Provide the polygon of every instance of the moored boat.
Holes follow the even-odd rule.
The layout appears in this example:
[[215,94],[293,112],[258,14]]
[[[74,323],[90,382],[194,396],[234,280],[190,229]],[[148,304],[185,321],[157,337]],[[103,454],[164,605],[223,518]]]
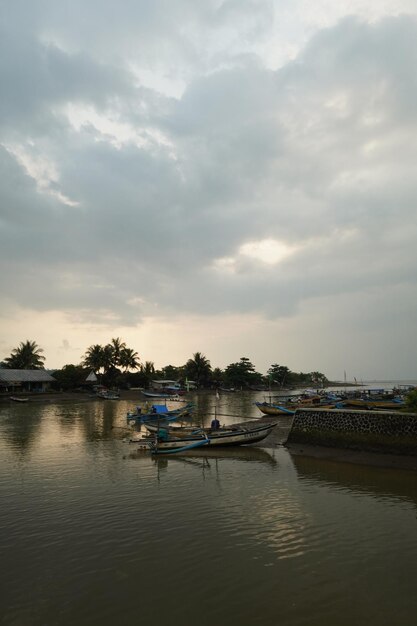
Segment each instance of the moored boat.
[[255,402],[255,404],[263,414],[276,416],[283,415],[295,415],[295,409],[290,408],[283,405],[276,405],[271,403],[263,402],[264,403],[259,402]]
[[[253,427],[237,426],[224,427],[216,430],[206,429],[196,429],[192,433],[181,432],[176,435],[173,429],[157,427],[154,439],[150,446],[154,454],[161,454],[182,451],[196,447],[205,446],[230,446],[249,445],[264,440],[278,423],[277,422],[271,423],[257,425]],[[146,424],[148,431],[150,425]]]
[[96,393],[96,397],[100,399],[104,399],[115,400],[120,399],[120,395],[116,392],[109,390],[103,390]]
[[28,402],[29,399],[26,397],[10,396],[9,399],[14,402],[19,402],[24,403]]
[[137,406],[135,412],[127,412],[127,421],[133,421],[146,422],[146,421],[162,419],[167,420],[176,419],[187,416],[191,413],[193,406],[192,402],[176,409],[170,409],[165,405],[161,405],[153,404],[150,410],[143,411],[142,407]]
[[141,390],[142,395],[148,398],[170,398],[170,394],[168,393],[160,392],[156,392]]

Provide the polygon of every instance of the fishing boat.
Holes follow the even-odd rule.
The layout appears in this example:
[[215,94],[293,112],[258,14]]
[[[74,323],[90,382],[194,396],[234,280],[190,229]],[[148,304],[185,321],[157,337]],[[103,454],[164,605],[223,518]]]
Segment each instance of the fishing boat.
[[[216,430],[206,429],[196,429],[192,432],[185,432],[178,428],[178,435],[174,430],[167,427],[157,427],[154,437],[149,446],[153,454],[169,454],[175,452],[181,452],[198,447],[207,446],[231,446],[248,445],[259,442],[266,438],[276,425],[277,421],[272,423],[257,425],[253,427],[239,426],[240,425],[224,427]],[[145,424],[146,428],[150,431],[152,428],[151,424]]]
[[141,390],[142,395],[148,398],[170,398],[172,394],[166,393],[162,392],[164,391],[158,392],[156,390],[156,392]]
[[295,415],[295,409],[290,408],[283,405],[274,404],[266,402],[255,402],[255,404],[262,413],[266,415],[271,415],[275,416],[284,415]]
[[193,406],[192,402],[176,409],[170,409],[165,405],[153,404],[150,410],[143,411],[142,407],[137,406],[135,412],[127,412],[127,420],[137,422],[146,422],[146,421],[162,419],[169,421],[175,419],[188,416],[191,413]]
[[109,390],[103,390],[96,393],[96,397],[100,399],[116,400],[120,399],[120,395],[116,392]]
[[405,405],[404,401],[400,399],[382,400],[377,400],[365,398],[349,398],[344,401],[344,406],[354,408],[365,410],[370,410],[374,409],[381,410],[397,410],[403,408]]

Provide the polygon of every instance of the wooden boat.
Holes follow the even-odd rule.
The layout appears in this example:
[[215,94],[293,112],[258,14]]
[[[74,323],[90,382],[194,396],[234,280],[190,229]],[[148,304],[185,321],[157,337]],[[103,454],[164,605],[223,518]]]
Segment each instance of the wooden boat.
[[406,404],[401,400],[377,400],[362,398],[363,399],[357,398],[358,399],[351,398],[343,401],[343,404],[347,407],[360,409],[365,410],[370,410],[374,409],[381,410],[397,410],[403,408]]
[[[161,454],[184,451],[197,447],[206,446],[230,446],[249,445],[263,440],[273,429],[276,426],[277,422],[257,425],[253,427],[237,426],[224,427],[214,431],[210,429],[197,429],[193,432],[186,432],[175,434],[172,429],[158,427],[153,440],[150,442],[149,446],[153,454]],[[146,428],[149,430],[150,424],[146,424]]]
[[260,411],[266,415],[282,416],[285,415],[294,415],[297,409],[303,408],[326,409],[342,408],[342,403],[324,403],[313,401],[301,400],[303,401],[290,402],[286,404],[275,404],[267,402],[254,402]]
[[152,404],[151,411],[143,412],[140,406],[136,406],[136,411],[132,413],[127,412],[127,421],[144,422],[152,420],[155,421],[159,419],[170,421],[170,420],[177,419],[188,416],[191,412],[193,407],[193,403],[189,403],[180,408],[171,410],[165,405]]
[[23,397],[11,396],[9,398],[11,401],[24,403],[28,402],[29,399],[27,397]]
[[172,396],[168,393],[160,392],[156,392],[141,390],[142,395],[148,398],[169,398]]
[[271,403],[263,402],[255,402],[255,404],[263,414],[268,415],[272,415],[276,416],[283,415],[295,415],[295,409],[290,408],[283,405],[276,405]]
[[97,392],[96,397],[103,399],[115,400],[120,399],[120,395],[116,392],[109,390],[105,390]]

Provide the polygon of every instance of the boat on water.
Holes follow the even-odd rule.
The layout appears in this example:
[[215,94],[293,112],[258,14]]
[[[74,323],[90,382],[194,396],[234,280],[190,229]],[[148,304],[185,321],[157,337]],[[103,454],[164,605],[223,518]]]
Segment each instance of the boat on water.
[[150,409],[144,411],[142,407],[137,406],[135,412],[127,412],[127,420],[131,422],[144,422],[153,420],[156,421],[160,419],[169,421],[189,416],[193,407],[193,403],[187,403],[187,404],[176,409],[170,409],[165,405],[153,404]]
[[163,392],[164,391],[157,392],[159,391],[152,392],[154,391],[149,391],[141,390],[141,394],[145,397],[150,398],[166,398],[166,399],[171,397],[171,394]]
[[9,399],[14,402],[18,402],[25,403],[29,401],[29,398],[26,397],[10,396]]
[[97,392],[96,395],[99,399],[103,399],[116,400],[120,399],[120,395],[116,392],[109,390],[103,390]]
[[146,443],[142,440],[141,444],[145,443],[149,448],[153,454],[169,454],[177,452],[183,452],[201,447],[212,446],[233,446],[248,445],[259,442],[266,438],[277,424],[277,422],[263,424],[248,427],[240,425],[223,427],[216,430],[196,428],[192,432],[179,428],[174,430],[168,427],[161,427],[156,426],[156,431],[151,424],[146,423],[145,426],[154,435]]

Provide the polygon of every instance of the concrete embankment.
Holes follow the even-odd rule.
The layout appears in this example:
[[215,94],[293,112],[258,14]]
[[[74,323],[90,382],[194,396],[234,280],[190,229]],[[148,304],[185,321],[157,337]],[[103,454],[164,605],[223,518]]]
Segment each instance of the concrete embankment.
[[304,444],[354,450],[404,455],[417,455],[417,415],[410,413],[370,411],[329,410],[307,409],[298,409],[295,414],[287,443],[290,448],[293,444]]

